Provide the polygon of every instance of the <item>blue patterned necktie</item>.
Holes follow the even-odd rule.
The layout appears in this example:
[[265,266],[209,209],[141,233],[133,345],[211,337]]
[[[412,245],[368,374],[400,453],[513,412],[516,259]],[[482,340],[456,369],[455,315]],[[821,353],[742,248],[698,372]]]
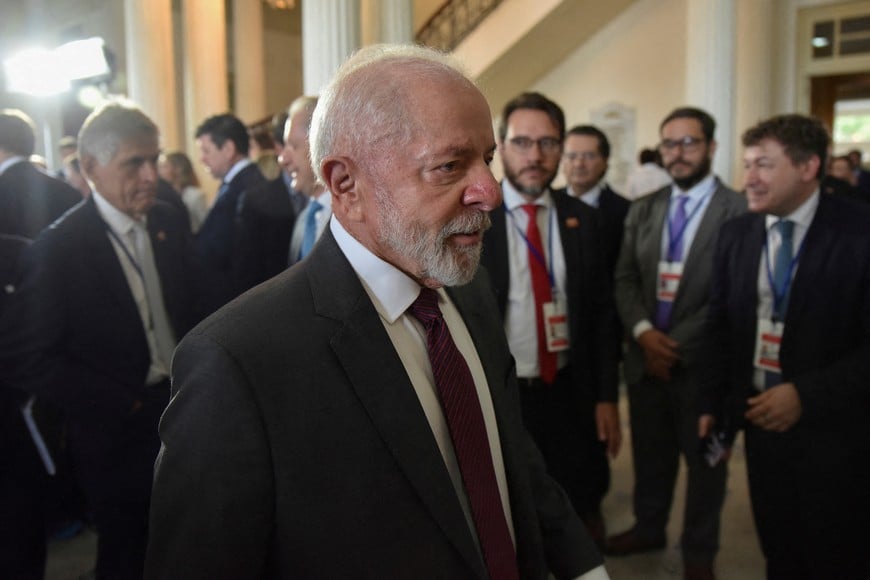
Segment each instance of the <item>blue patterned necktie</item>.
[[312,199],[308,206],[305,221],[305,227],[302,244],[300,251],[299,259],[306,257],[311,250],[316,240],[317,223],[316,214],[323,206],[317,200]]
[[[774,258],[773,277],[773,290],[774,297],[773,314],[777,321],[784,322],[786,314],[790,289],[790,279],[793,255],[793,243],[794,221],[781,219],[774,224],[780,233],[781,243]],[[782,373],[772,371],[765,371],[765,387],[770,388],[782,383]],[[778,292],[782,292],[777,301],[776,296]]]

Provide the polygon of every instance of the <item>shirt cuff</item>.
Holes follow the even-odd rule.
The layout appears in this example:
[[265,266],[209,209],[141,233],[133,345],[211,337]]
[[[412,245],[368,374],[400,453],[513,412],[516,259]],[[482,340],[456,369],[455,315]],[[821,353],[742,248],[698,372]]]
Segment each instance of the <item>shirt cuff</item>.
[[638,340],[639,336],[645,332],[654,328],[650,321],[646,319],[644,319],[636,323],[632,330],[632,333],[635,340]]
[[597,567],[575,578],[574,580],[611,580],[603,564]]

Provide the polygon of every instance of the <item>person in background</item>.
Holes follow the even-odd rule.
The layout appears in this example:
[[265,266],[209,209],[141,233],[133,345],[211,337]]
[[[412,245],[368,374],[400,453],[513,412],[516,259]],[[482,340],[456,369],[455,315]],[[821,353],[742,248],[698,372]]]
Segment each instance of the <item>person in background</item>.
[[205,194],[200,188],[200,182],[187,155],[179,150],[161,155],[159,163],[159,175],[171,185],[180,196],[188,211],[192,233],[197,233],[203,222],[208,212],[208,204]]
[[671,183],[671,177],[661,165],[661,157],[657,149],[645,148],[640,151],[638,160],[639,164],[632,169],[628,176],[624,193],[625,197],[630,200],[635,200],[659,189]]

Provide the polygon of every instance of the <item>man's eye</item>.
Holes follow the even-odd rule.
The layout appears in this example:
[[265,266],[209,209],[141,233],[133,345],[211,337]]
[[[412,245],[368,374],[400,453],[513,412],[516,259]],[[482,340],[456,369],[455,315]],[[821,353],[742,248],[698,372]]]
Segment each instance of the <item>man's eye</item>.
[[453,161],[442,164],[439,168],[443,171],[448,172],[456,171],[457,167],[457,162]]

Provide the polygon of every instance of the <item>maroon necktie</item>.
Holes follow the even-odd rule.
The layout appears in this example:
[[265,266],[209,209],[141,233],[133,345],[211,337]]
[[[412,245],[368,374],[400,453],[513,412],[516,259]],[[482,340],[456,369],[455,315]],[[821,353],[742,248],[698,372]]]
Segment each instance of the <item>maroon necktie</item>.
[[547,270],[541,235],[537,224],[536,215],[538,206],[534,204],[527,204],[522,206],[528,216],[528,224],[526,234],[528,250],[528,260],[535,302],[535,307],[538,341],[538,354],[540,378],[544,383],[549,384],[554,382],[557,372],[557,353],[548,351],[545,328],[543,305],[552,301],[550,280]]
[[438,305],[438,295],[433,289],[423,288],[408,311],[423,324],[427,335],[427,349],[442,408],[444,412],[470,506],[480,545],[490,577],[494,580],[518,579],[519,575],[515,552],[499,493],[483,416],[471,373],[465,360],[453,341]]

